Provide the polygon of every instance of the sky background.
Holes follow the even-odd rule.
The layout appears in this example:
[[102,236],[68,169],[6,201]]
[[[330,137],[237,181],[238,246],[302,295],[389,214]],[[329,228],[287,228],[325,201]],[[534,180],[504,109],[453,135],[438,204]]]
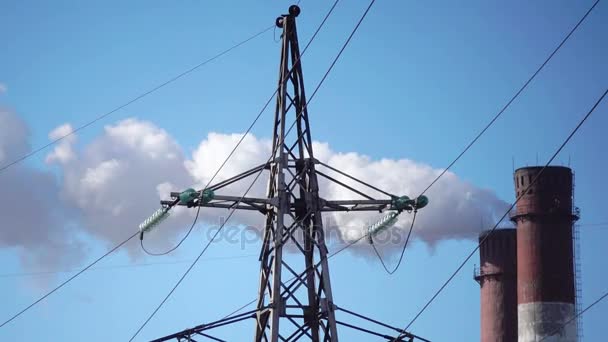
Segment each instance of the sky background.
[[[313,137],[338,152],[355,152],[373,159],[407,159],[438,169],[445,167],[504,104],[544,60],[591,5],[593,1],[472,1],[466,2],[378,1],[308,109]],[[283,1],[250,2],[156,1],[87,1],[4,1],[0,3],[0,106],[13,112],[29,127],[28,143],[33,148],[47,144],[49,132],[67,122],[77,127],[274,23],[291,3]],[[463,181],[495,192],[496,197],[508,202],[514,200],[512,168],[545,162],[605,89],[608,78],[608,6],[600,4],[518,100],[451,170]],[[206,230],[200,226],[174,256],[151,258],[121,250],[0,330],[0,340],[64,340],[127,341],[166,294],[206,242]],[[271,31],[172,84],[78,133],[77,149],[83,149],[104,135],[108,127],[130,117],[149,122],[169,134],[188,157],[210,133],[242,133],[275,88],[280,47]],[[475,246],[475,239],[445,239],[430,245],[417,238],[407,251],[404,264],[394,276],[387,276],[373,254],[344,252],[329,261],[336,304],[397,326],[405,326]],[[222,242],[214,244],[166,304],[139,335],[138,342],[158,337],[222,317],[257,296],[259,242],[243,245]],[[576,175],[575,202],[580,209],[583,304],[587,304],[608,290],[605,266],[608,219],[601,197],[608,189],[604,176],[608,104],[603,103],[557,158],[556,165],[571,165]],[[100,237],[91,222],[75,220],[73,231],[79,240],[71,259],[46,268],[34,267],[23,258],[29,251],[21,246],[0,243],[0,321],[8,318],[70,275],[68,271],[87,264],[113,245]],[[412,327],[410,331],[434,341],[479,341],[479,285],[471,278],[476,255]],[[310,94],[366,7],[365,1],[342,1],[303,59],[304,79]],[[28,177],[33,171],[50,175],[60,183],[69,177],[65,168],[45,162],[50,149],[24,161],[22,177],[14,188],[35,186]],[[331,5],[327,2],[302,0],[298,26],[301,45],[308,40]],[[608,304],[602,303],[583,316],[585,341],[601,341]],[[254,328],[251,321],[217,335],[232,340],[247,340]],[[251,132],[260,139],[270,139],[273,114],[268,110]],[[12,223],[23,219],[17,215],[5,218],[4,232],[20,228]],[[366,340],[364,335],[343,331],[342,340]],[[38,207],[22,203],[24,215],[38,216]],[[39,225],[39,244],[46,237],[44,224]],[[420,215],[441,216],[441,212],[421,211]],[[3,194],[0,206],[6,206],[11,197]],[[137,227],[124,226],[125,238]],[[138,250],[136,239],[127,250]],[[142,263],[164,263],[138,267]]]

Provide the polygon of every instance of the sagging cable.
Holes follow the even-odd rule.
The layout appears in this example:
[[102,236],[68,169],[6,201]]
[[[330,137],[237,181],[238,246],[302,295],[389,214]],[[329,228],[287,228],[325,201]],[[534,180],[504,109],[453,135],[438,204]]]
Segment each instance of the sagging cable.
[[201,191],[197,191],[191,188],[188,188],[177,195],[172,203],[165,205],[157,210],[139,225],[140,236],[140,240],[143,240],[144,233],[148,232],[161,223],[170,215],[170,210],[176,205],[181,204],[190,207],[208,203],[214,199],[215,195],[213,191],[209,189],[206,189]]
[[390,209],[395,211],[390,212],[378,221],[367,228],[367,235],[369,243],[373,245],[373,237],[376,236],[385,230],[393,226],[398,221],[398,217],[404,210],[409,212],[418,210],[425,207],[429,202],[428,197],[422,195],[414,199],[410,199],[408,196],[394,197],[391,204]]

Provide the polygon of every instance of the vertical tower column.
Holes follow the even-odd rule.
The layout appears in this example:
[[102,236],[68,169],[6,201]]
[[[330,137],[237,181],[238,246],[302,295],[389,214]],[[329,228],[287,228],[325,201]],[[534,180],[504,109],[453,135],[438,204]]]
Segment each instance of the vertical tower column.
[[[321,210],[323,206],[319,197],[319,190],[315,166],[296,26],[296,18],[300,12],[299,6],[289,7],[289,13],[277,18],[277,26],[282,29],[282,43],[277,100],[273,133],[272,158],[267,196],[271,205],[267,213],[263,244],[260,256],[261,266],[259,290],[258,294],[255,341],[274,341],[296,340],[303,338],[314,341],[337,341],[336,322],[328,266]],[[294,253],[282,253],[288,244]],[[266,293],[270,301],[266,305]]]
[[571,170],[565,167],[547,167],[534,185],[523,195],[521,194],[537,176],[542,167],[525,167],[515,171],[514,179],[517,196],[523,196],[518,203],[515,212],[511,218],[517,225],[518,334],[519,342],[534,342],[542,339],[547,342],[573,342],[577,341],[576,320],[563,327],[565,322],[575,315],[574,259],[573,257],[572,228],[573,222],[578,219],[578,212],[573,210],[572,195],[573,176]]
[[485,241],[480,247],[480,268],[475,270],[475,280],[480,284],[481,324],[481,342],[512,342],[517,340],[517,262],[516,229],[498,229],[488,236],[489,231],[482,232],[479,237],[480,242],[487,237]]

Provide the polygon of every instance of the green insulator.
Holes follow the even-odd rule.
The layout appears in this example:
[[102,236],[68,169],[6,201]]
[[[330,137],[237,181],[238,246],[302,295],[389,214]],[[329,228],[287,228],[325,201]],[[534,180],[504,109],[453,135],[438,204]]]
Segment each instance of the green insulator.
[[169,209],[168,207],[164,207],[159,209],[155,212],[148,218],[139,225],[139,228],[141,233],[146,232],[150,230],[154,227],[158,225],[165,219],[169,216]]
[[373,243],[373,237],[377,235],[381,232],[392,226],[397,222],[399,213],[395,212],[391,212],[385,216],[375,223],[369,226],[367,230],[368,240],[370,244]]
[[423,195],[420,195],[420,196],[416,198],[415,205],[414,205],[416,209],[420,209],[426,206],[429,202],[429,198]]
[[414,200],[411,199],[407,196],[400,196],[402,197],[397,197],[393,199],[392,203],[393,209],[398,210],[411,210],[414,204]]
[[204,189],[202,195],[202,202],[206,204],[207,203],[214,199],[215,195],[213,191],[210,189]]
[[180,193],[179,196],[179,202],[185,204],[190,202],[198,197],[197,191],[191,188],[188,188]]

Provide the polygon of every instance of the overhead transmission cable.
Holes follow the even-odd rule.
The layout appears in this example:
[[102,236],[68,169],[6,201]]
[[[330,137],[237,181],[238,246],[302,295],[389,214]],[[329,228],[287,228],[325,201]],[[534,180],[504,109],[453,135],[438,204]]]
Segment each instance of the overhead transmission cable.
[[[271,96],[267,100],[250,125],[229,154],[220,167],[214,174],[203,189],[206,189],[212,182],[223,168],[227,162],[232,156],[263,114],[280,88],[277,87]],[[333,12],[340,0],[336,0],[319,25],[302,51],[298,59],[293,63],[292,67],[285,76],[285,80],[289,77],[309,47],[315,39],[329,17]],[[201,206],[198,206],[196,212],[193,222],[184,237],[173,247],[166,251],[160,253],[148,251],[145,247],[142,239],[140,239],[140,245],[142,249],[146,254],[154,256],[160,256],[169,254],[181,246],[184,241],[186,240],[193,230],[198,220],[200,214]],[[200,201],[203,194],[202,190],[198,199]]]
[[0,173],[14,165],[32,156],[70,136],[90,126],[99,121],[124,108],[136,102],[149,95],[187,75],[207,64],[217,59],[269,31],[275,26],[272,25],[247,38],[215,55],[180,73],[174,76],[160,84],[148,90],[107,112],[96,117],[92,120],[57,138],[44,145],[43,145],[0,167]]
[[[157,262],[149,262],[129,264],[123,264],[95,267],[89,268],[89,271],[110,270],[119,269],[138,268],[151,266],[174,265],[192,262],[192,260],[175,260],[177,261]],[[47,276],[65,273],[72,273],[80,271],[80,269],[66,269],[64,270],[53,270],[29,272],[5,273],[0,274],[0,278],[26,277],[31,276]],[[226,256],[210,257],[203,260],[227,260],[242,259],[259,255],[257,254],[243,254],[245,255]]]
[[63,282],[52,290],[48,292],[26,307],[1,324],[0,329],[31,308],[61,288],[78,276],[83,273],[96,264],[104,258],[118,249],[139,234],[139,232],[136,232],[128,238],[98,258],[81,270]]
[[573,130],[557,149],[551,157],[539,171],[533,179],[519,195],[490,231],[483,238],[467,256],[450,276],[416,315],[402,331],[403,334],[420,316],[430,305],[447,286],[474,255],[485,241],[492,235],[499,225],[509,214],[520,200],[537,181],[544,171],[554,160],[557,156],[594,111],[608,93],[608,89],[606,89],[593,106],[579,122]]
[[[601,0],[597,0],[588,10],[584,15],[562,40],[560,43],[520,88],[494,116],[486,125],[469,143],[446,168],[442,170],[440,174],[422,191],[420,195],[423,195],[445,175],[453,166],[480,138],[499,118],[523,92],[567,41],[583,22],[600,1]],[[389,271],[384,261],[374,245],[372,245],[376,254],[387,273],[392,275],[396,272],[400,265],[411,234],[414,227],[412,224],[408,233],[408,237],[403,247],[399,261],[394,270]]]
[[477,141],[498,119],[510,106],[537,76],[553,57],[557,53],[570,37],[574,33],[600,1],[601,0],[596,0],[595,2],[578,22],[540,66],[523,85],[497,113],[491,120],[474,138],[454,160],[423,190],[421,194],[424,194],[450,169]]
[[[244,193],[232,208],[229,214],[198,256],[188,268],[165,297],[144,322],[130,339],[129,342],[133,341],[141,331],[155,315],[166,302],[193,268],[208,248],[217,235],[218,235],[237,209],[238,206],[256,182],[263,172],[262,168],[256,175],[254,179]],[[297,113],[296,118],[289,128],[283,136],[284,137],[288,136],[302,114],[315,96],[342,54],[350,42],[376,0],[372,0],[358,21],[354,28],[334,59],[326,72],[319,82],[312,94],[299,113]],[[331,10],[332,11],[339,0],[336,0]],[[268,163],[272,160],[274,156],[270,156]],[[323,22],[328,18],[326,17]],[[279,145],[282,146],[283,142]]]
[[[399,268],[403,259],[405,251],[409,242],[416,218],[417,210],[414,210],[412,221],[410,225],[406,239],[402,248],[400,256],[398,261],[391,271],[389,269],[375,245],[374,243],[371,243],[372,247],[374,251],[381,263],[385,271],[390,275],[394,274]],[[370,234],[370,239],[374,239],[373,238]]]

